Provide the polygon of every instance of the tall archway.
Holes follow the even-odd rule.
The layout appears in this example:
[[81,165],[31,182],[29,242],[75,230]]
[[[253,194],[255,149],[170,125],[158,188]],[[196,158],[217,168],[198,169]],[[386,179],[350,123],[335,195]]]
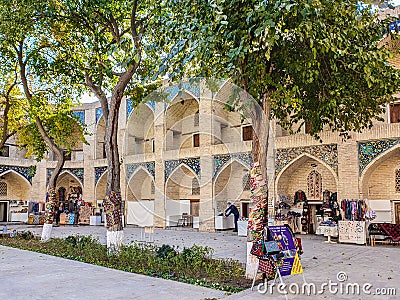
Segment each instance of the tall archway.
[[[166,212],[167,226],[172,226],[176,225],[177,221],[183,213],[189,214],[193,211],[199,209],[199,196],[197,193],[197,189],[193,190],[193,182],[195,178],[198,179],[194,171],[185,164],[180,164],[172,173],[167,180],[165,185],[166,204]],[[191,206],[195,205],[196,209]]]
[[249,208],[250,191],[247,186],[243,184],[243,178],[247,178],[247,174],[249,174],[249,170],[247,166],[237,160],[233,160],[228,164],[219,172],[215,178],[214,183],[214,197],[216,204],[216,214],[223,212],[226,208],[228,199],[229,200],[236,203],[236,205],[240,205],[241,215],[248,215]]
[[26,178],[16,172],[12,170],[10,170],[0,175],[0,180],[7,185],[7,192],[0,195],[0,200],[6,200],[23,201],[24,203],[30,200],[31,185],[29,183]]
[[394,222],[399,215],[400,214],[395,212],[396,204],[400,203],[400,145],[394,147],[378,157],[369,164],[362,174],[360,180],[360,189],[362,197],[368,199],[369,206],[376,211],[377,216],[375,221],[380,222]]
[[276,179],[276,190],[277,194],[283,194],[293,196],[297,190],[301,190],[305,192],[307,197],[312,200],[321,201],[312,194],[308,194],[308,178],[310,173],[314,171],[318,172],[321,176],[322,180],[322,191],[327,190],[333,192],[337,192],[337,187],[338,181],[336,173],[322,161],[308,154],[305,154],[300,156],[285,167],[278,175]]
[[176,97],[168,107],[165,116],[165,124],[166,128],[165,137],[165,144],[166,150],[172,150],[188,148],[197,147],[200,139],[198,134],[199,130],[199,124],[198,120],[199,116],[199,104],[196,98],[187,92],[183,92],[182,95]]
[[[64,170],[59,176],[56,186],[56,198],[65,208],[69,207],[65,204],[70,200],[75,201],[81,198],[85,200],[82,195],[83,187],[81,183],[75,176],[68,172]],[[64,196],[63,194],[64,191]]]
[[103,116],[102,115],[98,122],[96,128],[95,147],[95,158],[97,159],[101,159],[106,157],[105,154],[104,142],[105,136],[105,121]]
[[292,198],[297,191],[302,190],[306,195],[309,205],[307,210],[303,211],[303,216],[307,223],[307,229],[301,229],[309,233],[314,233],[318,224],[318,215],[322,206],[322,191],[328,190],[332,193],[337,192],[337,175],[331,168],[322,161],[308,154],[303,154],[286,166],[278,175],[276,181],[276,193],[279,195],[286,195]]
[[360,182],[360,188],[363,196],[369,199],[382,200],[389,199],[396,200],[400,200],[400,192],[396,192],[396,170],[400,168],[400,147],[395,147],[388,151],[371,162],[361,175]]
[[127,191],[127,224],[130,224],[140,226],[153,226],[154,222],[154,184],[153,177],[143,168],[139,168],[132,176],[128,182]]
[[10,170],[0,174],[0,181],[2,184],[2,189],[0,195],[0,222],[15,221],[20,221],[27,222],[28,208],[28,201],[30,200],[31,190],[31,186],[25,177],[12,170]]
[[125,138],[125,151],[127,156],[131,155],[147,153],[152,153],[154,149],[154,113],[150,107],[143,102],[139,107],[132,112],[128,120]]
[[95,187],[95,200],[98,201],[102,201],[104,198],[106,194],[107,178],[108,171],[105,171],[101,176],[98,181]]

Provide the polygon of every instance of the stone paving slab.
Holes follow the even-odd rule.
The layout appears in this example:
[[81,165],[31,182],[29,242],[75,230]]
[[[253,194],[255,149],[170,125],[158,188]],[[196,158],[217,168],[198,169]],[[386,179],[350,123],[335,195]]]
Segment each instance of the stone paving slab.
[[202,287],[156,278],[121,271],[33,252],[0,246],[0,299],[7,300],[48,299],[67,300],[80,299],[94,299],[98,300],[105,299],[177,299],[181,300],[188,299],[192,300],[210,298],[224,298],[224,292]]

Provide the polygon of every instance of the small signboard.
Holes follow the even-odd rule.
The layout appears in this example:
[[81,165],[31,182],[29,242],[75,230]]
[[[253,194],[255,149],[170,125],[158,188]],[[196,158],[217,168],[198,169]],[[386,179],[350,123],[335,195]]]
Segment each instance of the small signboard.
[[281,276],[285,276],[298,274],[302,274],[303,272],[302,266],[299,257],[297,253],[295,239],[291,231],[287,226],[283,225],[284,226],[270,226],[268,227],[270,231],[271,235],[271,239],[272,239],[278,242],[278,245],[284,255],[283,261],[283,265],[279,267],[279,269]]

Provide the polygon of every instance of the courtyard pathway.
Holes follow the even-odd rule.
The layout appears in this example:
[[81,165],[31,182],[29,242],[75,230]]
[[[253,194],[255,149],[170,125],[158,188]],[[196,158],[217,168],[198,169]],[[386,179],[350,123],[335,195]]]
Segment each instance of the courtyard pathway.
[[[222,292],[180,283],[138,275],[62,259],[40,254],[0,246],[0,299],[42,299],[46,298],[67,299],[223,299],[231,300],[238,299],[286,299],[274,289],[273,294],[247,290],[233,295],[227,295]],[[321,236],[302,236],[304,252],[302,259],[305,277],[308,283],[315,284],[317,291],[321,290],[321,285],[332,282],[337,284],[338,289],[336,293],[329,292],[328,288],[320,295],[289,294],[289,299],[400,299],[400,248],[392,246],[379,246],[373,247],[348,244],[326,244]],[[206,233],[183,230],[155,230],[154,240],[157,245],[167,244],[186,248],[194,244],[215,248],[214,257],[233,258],[245,263],[246,258],[246,238],[235,235],[231,232]],[[104,243],[106,230],[104,227],[85,226],[73,227],[54,227],[53,236],[65,237],[72,234],[89,235],[97,237]],[[125,228],[126,243],[140,239],[140,228]],[[295,288],[303,283],[303,276],[284,277],[285,283]],[[346,295],[346,283],[356,283],[362,288],[359,294]],[[41,227],[8,225],[10,229],[29,230],[40,235]],[[368,295],[362,291],[363,284],[371,284]],[[382,292],[386,293],[393,288],[397,295],[377,295]],[[339,272],[345,280],[341,282],[337,277]],[[342,283],[343,291],[339,290]]]

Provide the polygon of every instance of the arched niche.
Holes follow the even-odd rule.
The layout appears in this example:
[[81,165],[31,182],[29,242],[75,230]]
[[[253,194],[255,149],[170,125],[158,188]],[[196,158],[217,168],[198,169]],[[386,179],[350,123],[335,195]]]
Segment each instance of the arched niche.
[[153,177],[149,173],[149,172],[142,168],[139,168],[132,176],[128,182],[127,193],[126,211],[127,219],[127,224],[135,225],[143,227],[146,226],[153,226],[154,220],[154,193],[155,191]]
[[[61,201],[61,202],[70,200],[68,199],[74,200],[78,200],[74,198],[79,198],[79,194],[82,194],[83,189],[83,187],[81,183],[76,176],[66,171],[62,171],[57,181],[56,188],[56,197],[57,201]],[[81,199],[86,200],[83,198],[83,194]],[[72,197],[68,197],[72,195],[74,196]],[[63,194],[64,191],[64,196]]]
[[378,157],[370,163],[361,175],[360,182],[360,189],[362,193],[362,197],[372,200],[400,200],[400,187],[398,182],[396,191],[396,176],[398,181],[400,177],[396,170],[400,170],[400,146],[396,146],[394,147]]
[[278,175],[276,179],[276,188],[277,194],[282,194],[292,196],[294,196],[295,192],[299,190],[303,190],[309,200],[314,200],[318,201],[322,200],[322,193],[320,199],[313,199],[313,196],[308,194],[308,183],[307,181],[311,172],[316,171],[321,175],[322,183],[322,191],[327,190],[331,192],[337,192],[337,175],[331,168],[322,161],[308,154],[305,154],[300,156],[285,167]]
[[126,155],[133,155],[140,154],[149,153],[153,152],[154,134],[154,112],[149,106],[142,102],[131,114],[128,120],[125,138],[125,147]]
[[237,160],[233,160],[222,169],[216,176],[214,182],[214,198],[216,202],[216,213],[222,213],[226,208],[228,199],[233,202],[238,200],[250,198],[250,190],[247,189],[243,181],[244,176],[250,172],[247,166]]
[[96,126],[95,148],[95,158],[97,159],[101,159],[106,157],[105,154],[104,146],[105,132],[105,123],[104,118],[102,115]]
[[31,186],[26,178],[16,172],[12,170],[8,170],[0,175],[0,181],[6,184],[7,189],[6,193],[0,195],[0,200],[7,200],[24,201],[29,201],[30,199]]
[[193,188],[193,178],[199,179],[193,170],[185,164],[180,164],[171,174],[167,180],[165,185],[166,203],[166,210],[167,226],[175,226],[177,221],[183,213],[189,214],[196,209],[191,205],[196,206],[197,211],[200,207],[201,203],[199,203],[200,194]]
[[95,199],[100,201],[104,200],[104,199],[106,195],[107,181],[108,171],[105,171],[101,176],[98,181],[95,187]]
[[196,98],[184,91],[181,96],[176,96],[167,109],[165,115],[165,126],[166,130],[165,137],[165,144],[166,150],[173,150],[185,148],[190,148],[194,146],[194,139],[197,137],[189,138],[199,132],[199,104]]

